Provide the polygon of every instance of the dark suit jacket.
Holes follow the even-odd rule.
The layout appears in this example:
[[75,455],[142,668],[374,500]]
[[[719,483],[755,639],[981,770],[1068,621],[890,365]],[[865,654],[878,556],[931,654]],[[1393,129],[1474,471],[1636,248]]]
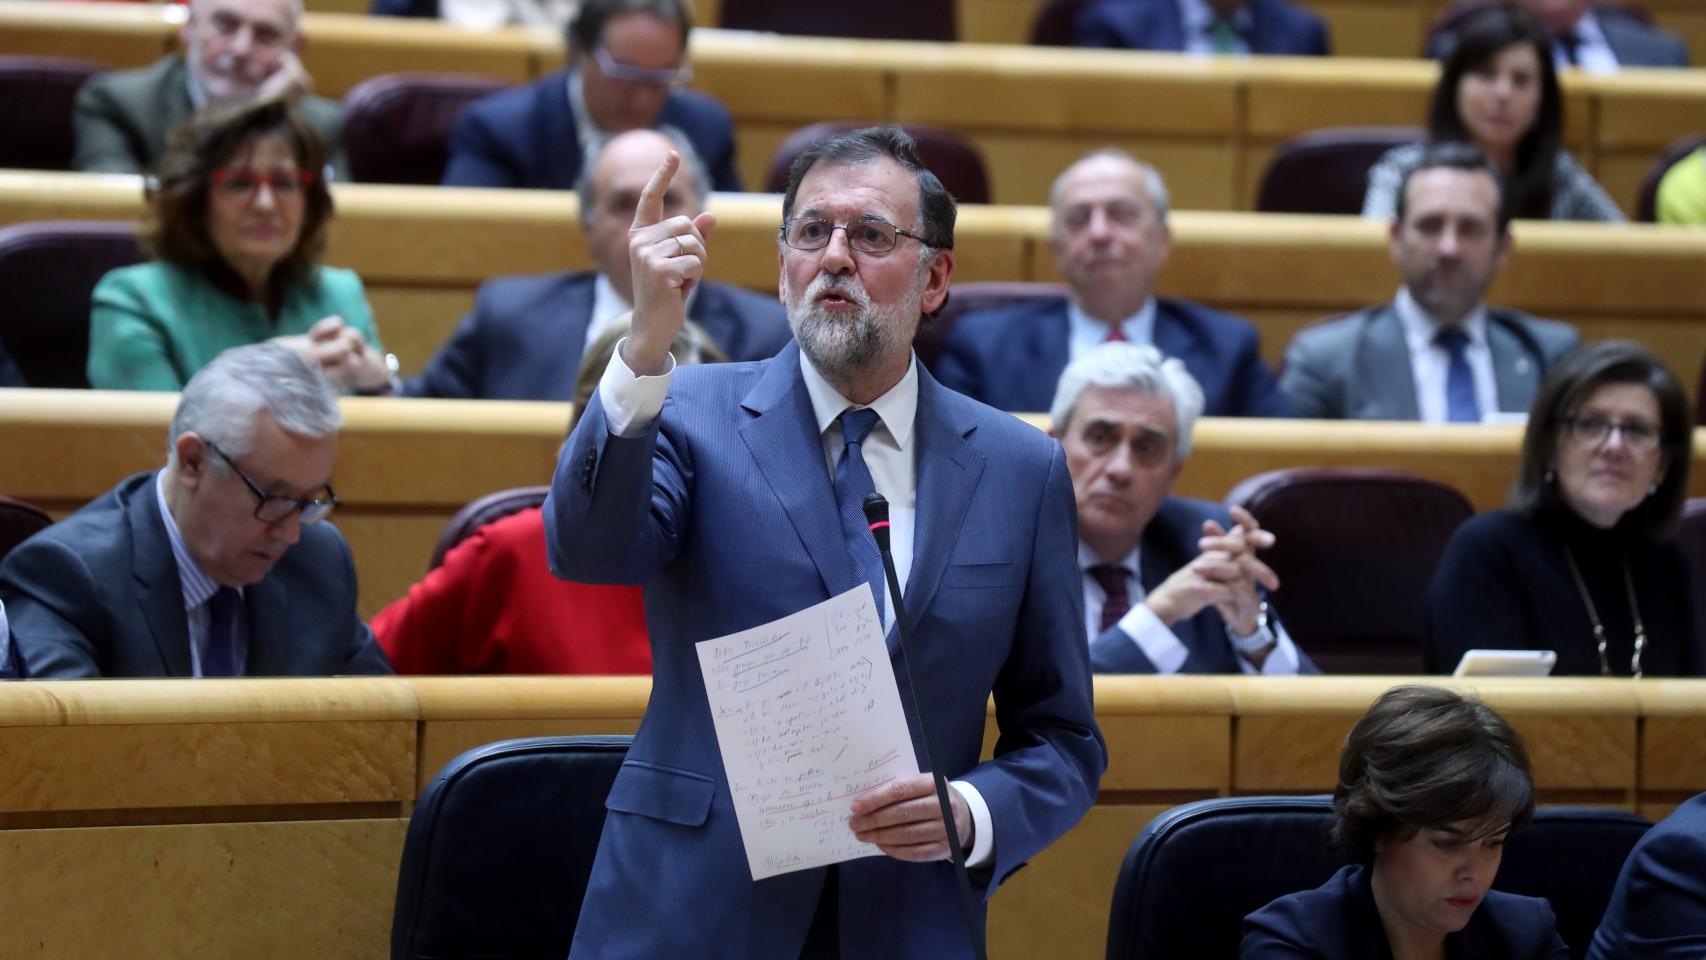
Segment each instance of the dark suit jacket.
[[[74,105],[75,143],[74,169],[93,172],[137,173],[150,171],[164,154],[170,133],[194,114],[187,86],[187,66],[182,56],[174,53],[144,67],[95,75],[78,90]],[[304,121],[324,140],[335,176],[342,178],[346,170],[341,147],[342,108],[338,102],[307,94],[299,99],[296,106]]]
[[25,387],[29,385],[17,366],[2,344],[0,344],[0,387]]
[[[1356,865],[1344,867],[1318,889],[1284,896],[1245,918],[1240,960],[1294,960],[1303,956],[1323,960],[1391,960],[1390,948],[1370,888],[1368,868]],[[1489,890],[1464,929],[1446,937],[1446,957],[1460,960],[1568,960],[1569,951],[1556,932],[1554,913],[1546,900]]]
[[[1041,299],[964,315],[955,324],[933,371],[944,385],[1004,411],[1043,412],[1050,408],[1059,376],[1068,363],[1070,329],[1065,299]],[[1158,299],[1153,344],[1167,356],[1180,358],[1204,391],[1206,416],[1290,416],[1291,409],[1261,358],[1258,334],[1250,322],[1183,301]]]
[[[417,397],[570,401],[592,312],[596,273],[565,272],[546,275],[499,278],[481,285],[473,309],[420,375],[406,382],[403,395]],[[784,310],[777,298],[707,281],[694,294],[689,314],[733,360],[758,360],[773,356],[791,337]]]
[[[1200,553],[1197,545],[1204,520],[1213,519],[1229,529],[1232,521],[1227,509],[1216,503],[1172,496],[1163,502],[1143,532],[1139,546],[1140,580],[1147,595]],[[1237,654],[1228,639],[1223,618],[1211,605],[1190,618],[1174,624],[1170,630],[1190,650],[1179,674],[1237,674],[1241,672]],[[1099,673],[1155,674],[1155,666],[1131,637],[1115,625],[1091,642],[1092,669]],[[1320,670],[1299,650],[1299,674],[1317,674]]]
[[[1290,344],[1279,384],[1299,417],[1335,419],[1418,420],[1420,416],[1408,344],[1395,308],[1389,303],[1301,330]],[[1527,412],[1547,371],[1580,343],[1579,335],[1570,324],[1536,318],[1517,311],[1489,307],[1487,333],[1493,364],[1500,412]]]
[[[1619,65],[1625,67],[1689,67],[1689,56],[1686,44],[1675,35],[1648,25],[1636,18],[1613,8],[1597,7],[1596,12],[1599,25]],[[1428,50],[1430,58],[1441,60],[1448,58],[1456,43],[1455,32],[1441,32],[1433,37]]]
[[1642,837],[1626,860],[1604,914],[1587,953],[1588,960],[1695,960],[1706,955],[1706,794],[1698,794],[1684,803]]
[[0,679],[11,679],[23,677],[27,675],[17,651],[16,643],[11,640],[9,631],[0,626]]
[[[1073,41],[1074,46],[1164,51],[1182,51],[1187,48],[1183,21],[1177,0],[1093,0],[1074,18]],[[1284,0],[1249,0],[1251,27],[1244,39],[1252,53],[1270,55],[1304,55],[1325,56],[1330,54],[1329,31],[1323,19]]]
[[[69,517],[18,545],[0,565],[0,597],[5,603],[15,641],[31,675],[36,678],[119,677],[186,677],[192,675],[187,623],[179,576],[154,489],[155,473],[135,474]],[[249,625],[248,676],[314,676],[391,673],[389,664],[355,610],[357,589],[353,564],[345,542],[336,529],[325,523],[303,526],[300,539],[261,581],[243,590]]]
[[[453,128],[444,185],[573,190],[580,173],[584,153],[567,93],[567,71],[558,71],[527,85],[491,95],[466,108]],[[743,189],[734,164],[735,143],[732,123],[726,108],[713,98],[694,92],[677,92],[668,97],[653,126],[677,128],[694,147],[716,190],[739,191]]]

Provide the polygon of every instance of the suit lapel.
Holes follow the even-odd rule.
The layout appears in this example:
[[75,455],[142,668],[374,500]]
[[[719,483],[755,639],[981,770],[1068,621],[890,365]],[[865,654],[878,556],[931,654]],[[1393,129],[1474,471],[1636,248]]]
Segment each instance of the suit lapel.
[[[1370,400],[1367,407],[1378,419],[1419,420],[1420,416],[1408,347],[1401,324],[1392,305],[1380,307],[1367,322],[1356,377],[1364,386]],[[1348,412],[1354,416],[1365,406],[1357,403]]]
[[563,400],[573,400],[573,388],[585,350],[587,331],[590,326],[595,298],[596,274],[590,271],[569,276],[561,289],[561,295],[549,321],[537,325],[544,329],[535,357],[550,358],[544,362],[530,365],[542,378],[532,386],[536,395]]
[[132,543],[132,575],[137,585],[135,597],[142,620],[147,624],[167,676],[188,677],[193,675],[189,649],[187,615],[184,608],[181,582],[154,490],[157,475],[150,474],[147,482],[132,488],[126,508]]
[[1488,309],[1486,328],[1489,350],[1494,372],[1499,411],[1525,412],[1538,390],[1541,373],[1536,358],[1521,335],[1500,314]]
[[[583,151],[568,94],[568,71],[551,74],[547,79],[549,86],[543,93],[549,105],[544,117],[546,129],[536,132],[546,167],[538,184],[556,189],[573,189],[584,159]],[[566,175],[575,170],[576,175]]]
[[[939,588],[952,546],[958,539],[986,461],[968,442],[975,425],[960,407],[966,402],[943,387],[920,365],[918,369],[918,403],[915,421],[917,478],[917,498],[913,559],[904,593],[910,626],[915,629]],[[894,647],[894,630],[890,630],[890,646]]]

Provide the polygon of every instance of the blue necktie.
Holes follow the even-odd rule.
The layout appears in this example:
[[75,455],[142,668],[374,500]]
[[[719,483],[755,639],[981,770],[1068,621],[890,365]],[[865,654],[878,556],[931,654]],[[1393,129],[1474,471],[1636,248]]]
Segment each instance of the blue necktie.
[[872,409],[848,409],[838,417],[844,436],[844,450],[835,470],[834,486],[838,507],[849,549],[850,562],[854,575],[870,584],[879,621],[886,627],[884,612],[884,574],[881,558],[863,512],[863,500],[874,491],[874,482],[862,454],[862,443],[879,420],[878,414]]
[[207,602],[208,621],[201,657],[201,674],[205,677],[228,677],[241,675],[241,659],[237,648],[239,635],[237,624],[238,618],[244,615],[244,606],[241,596],[234,587],[220,587]]
[[1482,417],[1477,402],[1473,375],[1468,363],[1466,352],[1469,341],[1467,334],[1457,327],[1445,327],[1436,334],[1435,341],[1447,351],[1449,358],[1446,391],[1448,421],[1453,422],[1479,422]]

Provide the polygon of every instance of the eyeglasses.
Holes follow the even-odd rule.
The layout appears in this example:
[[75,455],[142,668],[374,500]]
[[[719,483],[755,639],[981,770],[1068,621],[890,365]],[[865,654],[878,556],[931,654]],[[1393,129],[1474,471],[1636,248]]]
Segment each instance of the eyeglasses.
[[227,196],[253,199],[262,185],[267,186],[275,198],[292,199],[300,197],[315,181],[315,176],[312,172],[303,170],[275,171],[270,173],[245,168],[215,170],[212,175],[212,183]]
[[255,519],[269,525],[285,520],[294,513],[300,511],[302,524],[312,524],[324,519],[341,503],[330,485],[326,485],[323,497],[299,499],[266,494],[232,459],[211,442],[204,441],[205,445],[227,463],[245,484],[258,501],[254,514]]
[[659,69],[638,67],[617,62],[603,46],[593,49],[593,57],[600,70],[607,78],[626,83],[677,89],[687,84],[692,78],[691,69],[687,66]]
[[1640,420],[1615,421],[1596,413],[1563,418],[1571,438],[1577,443],[1586,447],[1595,448],[1608,441],[1613,431],[1621,435],[1624,445],[1633,453],[1640,455],[1650,454],[1659,447],[1660,431],[1659,426]]
[[813,251],[827,248],[836,229],[843,231],[849,245],[854,251],[875,255],[886,254],[896,247],[899,237],[907,237],[930,247],[924,238],[880,219],[872,218],[855,220],[845,225],[837,225],[823,218],[801,216],[786,221],[781,227],[781,239],[787,246],[804,251]]

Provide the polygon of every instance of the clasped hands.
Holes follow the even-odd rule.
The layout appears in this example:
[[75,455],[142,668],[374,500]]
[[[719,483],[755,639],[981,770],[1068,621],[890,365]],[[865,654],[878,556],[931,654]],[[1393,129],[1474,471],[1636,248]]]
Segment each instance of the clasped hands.
[[345,323],[341,316],[333,315],[321,319],[305,334],[274,337],[273,341],[290,348],[311,368],[321,373],[341,391],[378,392],[390,382],[390,372],[384,358],[359,330]]
[[1233,632],[1243,637],[1256,632],[1261,599],[1257,586],[1270,591],[1278,589],[1279,581],[1273,570],[1255,556],[1257,551],[1274,545],[1274,534],[1263,529],[1246,509],[1236,506],[1230,508],[1234,523],[1230,531],[1213,520],[1204,521],[1198,556],[1175,572],[1147,596],[1145,604],[1169,627],[1213,605]]

